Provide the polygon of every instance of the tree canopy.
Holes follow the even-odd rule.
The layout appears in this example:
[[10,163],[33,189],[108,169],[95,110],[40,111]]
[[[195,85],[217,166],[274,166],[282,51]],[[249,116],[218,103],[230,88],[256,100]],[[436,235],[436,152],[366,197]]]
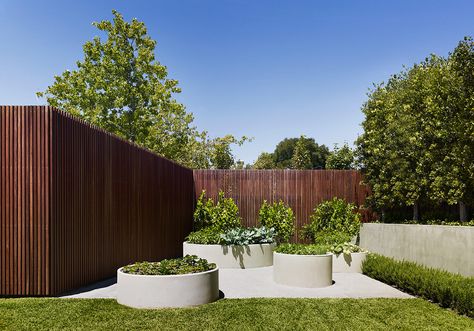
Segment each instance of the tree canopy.
[[326,160],[326,169],[338,169],[342,170],[353,169],[355,166],[355,161],[354,152],[346,142],[340,149],[336,143],[332,152],[331,151]]
[[414,206],[414,219],[418,219],[418,205],[425,202],[436,203],[460,204],[460,219],[467,219],[465,202],[472,202],[472,194],[474,186],[474,87],[474,45],[471,38],[465,38],[447,58],[432,55],[424,61],[409,68],[405,68],[398,74],[391,77],[386,84],[375,85],[362,109],[365,116],[363,124],[364,133],[358,139],[358,152],[365,171],[365,178],[372,188],[372,204],[379,208],[384,208],[402,205]]

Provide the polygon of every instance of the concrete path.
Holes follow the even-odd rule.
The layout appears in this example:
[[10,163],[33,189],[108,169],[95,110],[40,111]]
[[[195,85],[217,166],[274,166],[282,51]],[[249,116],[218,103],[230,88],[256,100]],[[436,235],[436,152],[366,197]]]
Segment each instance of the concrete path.
[[[333,273],[334,284],[328,287],[315,289],[291,287],[275,284],[272,278],[273,267],[263,267],[265,268],[245,269],[220,269],[219,274],[220,289],[223,293],[225,298],[247,298],[258,297],[273,298],[277,297],[298,298],[411,298],[411,296],[385,284],[361,274],[355,273]],[[116,298],[116,279],[110,279],[78,290],[67,294],[62,297],[75,298]]]

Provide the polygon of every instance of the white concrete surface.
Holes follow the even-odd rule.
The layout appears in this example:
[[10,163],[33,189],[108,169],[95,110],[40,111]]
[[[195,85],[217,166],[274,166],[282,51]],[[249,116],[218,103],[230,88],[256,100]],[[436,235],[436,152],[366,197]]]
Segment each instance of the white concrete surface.
[[[411,298],[411,296],[400,291],[383,283],[358,273],[333,273],[334,284],[328,287],[310,289],[285,286],[276,284],[273,280],[273,267],[263,267],[265,268],[243,269],[219,269],[219,287],[225,298],[240,298],[263,297],[271,298],[276,297],[301,298]],[[113,279],[77,290],[73,293],[69,293],[62,297],[77,298],[116,298],[116,292],[117,288]]]
[[240,245],[211,245],[195,244],[184,242],[183,245],[183,255],[194,255],[205,259],[209,262],[216,263],[220,269],[227,268],[253,268],[269,266],[273,265],[273,249],[276,244],[252,244],[244,246]]
[[360,246],[372,252],[377,253],[400,260],[405,260],[415,262],[430,267],[446,270],[453,273],[458,273],[465,276],[474,276],[474,226],[468,226],[420,225],[410,224],[398,224],[366,223],[362,225],[360,233]]
[[356,252],[356,253],[333,255],[333,273],[362,273],[362,262],[366,259],[368,252]]
[[172,308],[196,306],[216,301],[219,297],[219,268],[203,272],[178,275],[139,275],[124,273],[121,268],[117,272],[117,286],[116,294],[118,303],[135,308]]

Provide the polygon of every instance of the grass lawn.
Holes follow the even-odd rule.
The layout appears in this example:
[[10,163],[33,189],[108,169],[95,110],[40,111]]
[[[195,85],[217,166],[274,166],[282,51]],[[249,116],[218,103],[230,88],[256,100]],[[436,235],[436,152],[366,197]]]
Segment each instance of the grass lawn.
[[0,329],[13,330],[36,329],[90,329],[114,330],[121,329],[136,330],[140,329],[177,330],[187,329],[194,330],[306,330],[382,330],[387,329],[410,330],[474,330],[474,320],[457,314],[420,299],[226,299],[196,308],[184,309],[138,310],[125,307],[110,299],[66,299],[44,298],[22,298],[20,299],[0,299]]

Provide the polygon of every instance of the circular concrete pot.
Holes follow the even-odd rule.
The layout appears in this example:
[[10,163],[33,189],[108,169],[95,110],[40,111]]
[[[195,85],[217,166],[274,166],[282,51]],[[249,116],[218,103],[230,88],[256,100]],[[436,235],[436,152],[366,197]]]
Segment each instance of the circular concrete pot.
[[208,261],[217,264],[219,268],[239,268],[243,269],[270,266],[273,264],[273,249],[276,244],[252,244],[244,246],[236,245],[212,245],[192,244],[184,241],[183,246],[183,255],[195,255]]
[[157,308],[197,306],[215,301],[219,298],[219,291],[218,268],[204,272],[178,275],[139,275],[124,273],[121,267],[117,272],[117,299],[118,303],[131,307],[138,308]]
[[365,260],[367,256],[367,252],[357,252],[346,255],[341,253],[340,255],[333,254],[333,273],[362,273],[362,264],[364,260]]
[[275,282],[279,284],[297,287],[315,288],[328,286],[332,285],[332,254],[318,255],[306,255],[286,254],[274,252],[274,256],[273,277]]

